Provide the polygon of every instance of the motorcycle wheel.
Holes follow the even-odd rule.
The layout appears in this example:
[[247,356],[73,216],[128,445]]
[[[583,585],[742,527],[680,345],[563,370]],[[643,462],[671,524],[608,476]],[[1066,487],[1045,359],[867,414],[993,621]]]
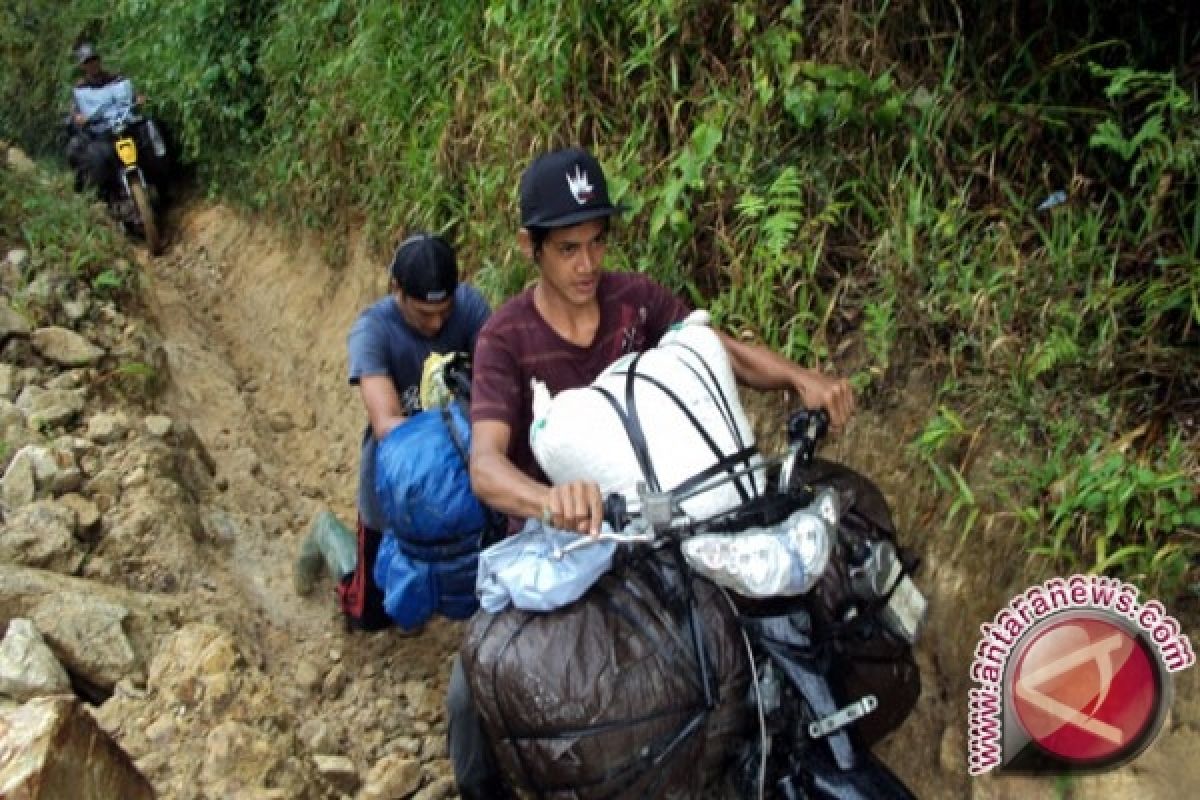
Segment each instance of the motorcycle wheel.
[[162,251],[162,241],[158,227],[156,216],[145,187],[139,183],[131,181],[130,186],[132,198],[137,214],[140,218],[142,233],[148,248],[152,255],[159,255]]

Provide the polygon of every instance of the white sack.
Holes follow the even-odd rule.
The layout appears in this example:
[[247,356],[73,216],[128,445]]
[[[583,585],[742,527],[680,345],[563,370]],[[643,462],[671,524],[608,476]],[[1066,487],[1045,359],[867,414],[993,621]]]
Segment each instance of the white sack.
[[[645,352],[637,362],[634,383],[634,403],[652,468],[663,491],[671,489],[716,463],[721,456],[730,456],[754,445],[754,436],[741,406],[734,377],[724,346],[710,326],[707,311],[697,311],[665,334],[657,347]],[[615,408],[596,387],[605,387],[626,414],[627,373],[635,353],[618,359],[596,378],[592,386],[564,391],[551,398],[544,384],[534,380],[533,423],[530,430],[530,446],[542,469],[554,485],[580,479],[595,480],[603,493],[621,493],[629,500],[637,500],[636,483],[645,480],[629,436]],[[734,508],[744,502],[736,484],[726,482],[681,503],[684,511],[695,519],[703,519]],[[765,478],[761,467],[737,481],[749,497],[761,494]],[[647,377],[669,388],[712,440],[718,454],[675,402]],[[750,463],[761,464],[763,459],[755,453]]]

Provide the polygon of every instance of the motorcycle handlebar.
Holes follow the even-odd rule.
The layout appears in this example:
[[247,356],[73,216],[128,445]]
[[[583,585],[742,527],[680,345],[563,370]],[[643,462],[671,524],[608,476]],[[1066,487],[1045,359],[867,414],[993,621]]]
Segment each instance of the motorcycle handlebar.
[[[654,495],[641,491],[642,502],[631,502],[623,495],[614,493],[604,496],[603,519],[612,531],[595,536],[585,536],[562,550],[560,554],[597,541],[616,541],[620,543],[653,543],[657,537],[655,526],[645,513],[644,505],[650,501],[670,509],[669,519],[664,526],[661,506],[659,527],[665,529],[693,523],[678,507],[678,501],[686,498],[673,496],[670,492]],[[789,453],[782,459],[786,469],[792,469],[790,462],[798,462],[802,467],[810,464],[818,444],[830,430],[830,416],[825,409],[799,409],[789,416],[787,426]],[[709,488],[722,482],[732,480],[743,472],[758,469],[761,465],[734,473],[729,473],[704,487]]]

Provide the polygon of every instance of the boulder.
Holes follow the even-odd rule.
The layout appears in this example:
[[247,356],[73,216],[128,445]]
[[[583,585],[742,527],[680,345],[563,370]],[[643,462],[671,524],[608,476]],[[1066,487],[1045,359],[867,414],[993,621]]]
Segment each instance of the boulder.
[[15,172],[28,174],[37,171],[36,163],[22,150],[16,147],[10,147],[7,149],[6,158],[7,166]]
[[359,777],[354,763],[349,757],[338,755],[315,755],[313,758],[318,772],[333,786],[340,791],[347,793],[353,792],[359,785]]
[[71,688],[68,674],[47,645],[33,622],[22,617],[9,621],[8,629],[0,646],[0,694],[21,702],[41,696],[70,693]]
[[19,312],[13,309],[7,301],[0,300],[0,343],[12,336],[28,336],[32,329],[28,320]]
[[100,444],[106,444],[118,441],[124,437],[129,426],[123,414],[107,412],[99,412],[94,414],[88,419],[85,437],[93,442]]
[[124,606],[92,597],[82,598],[76,595],[45,597],[31,615],[67,668],[88,684],[104,691],[110,691],[119,680],[126,677],[141,677],[142,662],[122,626],[130,613]]
[[358,800],[389,800],[409,797],[420,788],[422,780],[422,766],[420,761],[414,758],[391,754],[381,759],[372,767],[358,796]]
[[0,482],[0,500],[7,509],[17,509],[32,502],[36,495],[36,477],[35,468],[31,458],[30,459],[23,448],[9,464]]
[[9,563],[45,569],[66,574],[76,573],[84,558],[84,554],[77,546],[73,536],[77,516],[71,509],[52,500],[40,500],[23,505],[12,512],[0,527],[0,559]]
[[76,389],[48,389],[35,385],[27,385],[20,393],[16,401],[16,406],[25,413],[28,425],[35,430],[45,426],[59,426],[67,423],[80,413],[85,405],[87,392],[86,388]]
[[43,358],[66,367],[79,367],[94,364],[104,356],[104,351],[90,342],[87,338],[67,328],[52,326],[38,329],[32,332],[31,339],[33,346]]
[[33,699],[17,708],[0,712],[0,797],[28,800],[153,800],[155,794],[152,786],[136,768],[130,758],[84,709],[76,697],[60,696]]
[[172,431],[172,421],[170,417],[163,415],[149,415],[144,418],[144,424],[147,431],[153,436],[160,438],[164,438]]

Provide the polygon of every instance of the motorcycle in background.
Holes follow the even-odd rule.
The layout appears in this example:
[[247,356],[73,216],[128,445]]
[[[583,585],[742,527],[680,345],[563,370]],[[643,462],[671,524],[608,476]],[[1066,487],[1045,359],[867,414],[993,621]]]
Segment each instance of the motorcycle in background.
[[143,239],[153,255],[161,253],[164,243],[160,218],[161,196],[158,184],[147,177],[147,161],[150,156],[162,164],[167,156],[167,149],[160,131],[152,119],[140,113],[132,84],[128,79],[121,79],[80,99],[80,111],[86,119],[83,129],[91,139],[109,143],[115,152],[115,174],[105,175],[100,190],[113,217],[118,220],[129,234]]

